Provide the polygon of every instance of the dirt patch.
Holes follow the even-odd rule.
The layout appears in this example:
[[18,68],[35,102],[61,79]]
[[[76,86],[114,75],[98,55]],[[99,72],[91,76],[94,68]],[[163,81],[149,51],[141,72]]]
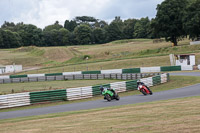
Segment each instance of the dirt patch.
[[72,55],[68,49],[60,47],[50,47],[52,48],[47,48],[45,52],[44,57],[50,60],[61,62],[68,60],[72,58]]

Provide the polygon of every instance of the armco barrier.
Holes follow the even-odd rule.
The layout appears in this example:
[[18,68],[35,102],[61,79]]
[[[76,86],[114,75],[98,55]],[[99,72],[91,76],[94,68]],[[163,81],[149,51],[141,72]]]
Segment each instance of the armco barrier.
[[[75,100],[79,99],[88,98],[98,95],[102,94],[101,93],[99,89],[100,85],[96,85],[98,86],[92,86],[73,88],[65,89],[48,91],[20,93],[5,95],[0,96],[0,109],[13,107],[29,105],[44,102],[64,101],[67,100]],[[107,87],[115,88],[117,92],[123,92],[137,89],[137,80],[130,80],[132,81],[113,82],[115,83],[105,84],[102,86]],[[169,81],[169,74],[165,73],[163,74],[151,77],[140,79],[143,82],[148,86],[153,86],[158,85],[165,82]]]
[[[28,79],[31,78],[47,77],[54,76],[61,76],[57,79],[74,79],[73,75],[77,75],[94,74],[128,74],[132,74],[149,73],[161,72],[174,71],[178,71],[193,70],[193,66],[162,66],[160,67],[145,67],[137,68],[119,69],[104,70],[98,71],[85,71],[69,72],[57,73],[41,74],[37,74],[19,75],[1,76],[0,77],[0,83],[8,83],[12,83],[12,80],[8,80],[5,82],[4,81],[3,79],[23,78],[25,78],[27,77]],[[66,77],[71,76],[73,77],[68,78]],[[50,78],[49,80],[54,80]],[[62,76],[64,77],[61,77]]]
[[25,93],[19,93],[15,94],[1,95],[0,98],[0,109],[5,108],[15,107],[20,106],[30,105],[31,104],[30,101],[30,97],[29,92]]
[[7,83],[11,83],[28,82],[37,82],[46,81],[63,80],[74,80],[91,79],[120,79],[125,80],[138,79],[149,76],[156,75],[159,73],[148,73],[140,74],[142,73],[132,74],[117,74],[113,73],[109,74],[84,74],[66,75],[61,75],[60,73],[56,73],[56,75],[50,74],[45,74],[45,77],[43,74],[37,75],[39,77],[34,77],[34,75],[32,75],[24,76],[24,74],[21,78],[20,75],[16,76],[14,77],[16,78],[6,79],[0,79],[0,84]]

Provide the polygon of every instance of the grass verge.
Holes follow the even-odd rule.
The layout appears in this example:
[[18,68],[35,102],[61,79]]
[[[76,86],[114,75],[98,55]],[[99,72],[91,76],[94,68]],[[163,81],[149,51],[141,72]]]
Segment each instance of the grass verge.
[[19,118],[13,119],[9,119],[0,121],[0,133],[5,133],[3,132],[9,133],[16,132],[14,133],[28,132],[32,133],[37,132],[45,133],[46,132],[55,132],[65,132],[72,133],[76,132],[99,133],[122,133],[153,132],[199,132],[200,130],[200,124],[199,126],[200,118],[199,112],[200,108],[200,97],[199,97],[178,98],[180,99],[167,100],[145,103],[135,104],[131,105],[127,105],[96,109],[71,112],[57,113],[53,114],[30,117]]

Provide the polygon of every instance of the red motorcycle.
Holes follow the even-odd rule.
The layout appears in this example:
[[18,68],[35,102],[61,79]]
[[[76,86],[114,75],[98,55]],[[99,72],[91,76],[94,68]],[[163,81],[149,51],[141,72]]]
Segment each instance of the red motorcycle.
[[153,94],[149,87],[148,87],[142,82],[137,82],[137,86],[139,91],[145,95],[149,94],[152,95]]

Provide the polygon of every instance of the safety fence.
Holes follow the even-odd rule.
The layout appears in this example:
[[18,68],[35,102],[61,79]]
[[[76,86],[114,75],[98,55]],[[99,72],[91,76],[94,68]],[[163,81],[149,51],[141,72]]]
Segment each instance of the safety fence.
[[30,77],[18,77],[7,79],[0,79],[0,83],[2,84],[7,83],[11,83],[28,82],[37,82],[46,81],[63,80],[73,80],[90,79],[118,79],[125,80],[138,79],[149,76],[157,75],[159,73],[146,73],[140,74],[140,73],[138,74],[84,74],[68,75],[52,75],[46,76],[34,77],[28,76]]
[[[161,66],[157,67],[144,67],[138,68],[120,69],[103,70],[97,71],[83,71],[69,72],[57,73],[39,74],[34,74],[20,75],[16,75],[0,76],[0,83],[7,83],[26,82],[31,82],[44,81],[61,80],[65,80],[84,79],[102,79],[106,78],[104,75],[108,77],[112,74],[134,74],[147,73],[165,72],[172,71],[176,71],[193,70],[193,66]],[[130,78],[133,79],[135,78]],[[123,79],[122,77],[121,79]],[[137,78],[137,75],[136,76]]]
[[[97,95],[100,95],[101,93],[99,89],[100,85],[95,85],[97,86],[91,86],[74,88],[62,89],[58,90],[46,91],[34,92],[20,93],[5,95],[1,95],[0,98],[0,109],[13,107],[29,105],[45,102],[65,101],[81,99],[93,97]],[[127,91],[136,90],[137,88],[137,80],[130,80],[128,81],[116,82],[102,85],[105,87],[108,87],[115,88],[117,92],[123,92]],[[143,82],[148,86],[153,86],[161,84],[169,81],[169,76],[170,75],[167,73],[162,74],[151,77],[139,79]]]

